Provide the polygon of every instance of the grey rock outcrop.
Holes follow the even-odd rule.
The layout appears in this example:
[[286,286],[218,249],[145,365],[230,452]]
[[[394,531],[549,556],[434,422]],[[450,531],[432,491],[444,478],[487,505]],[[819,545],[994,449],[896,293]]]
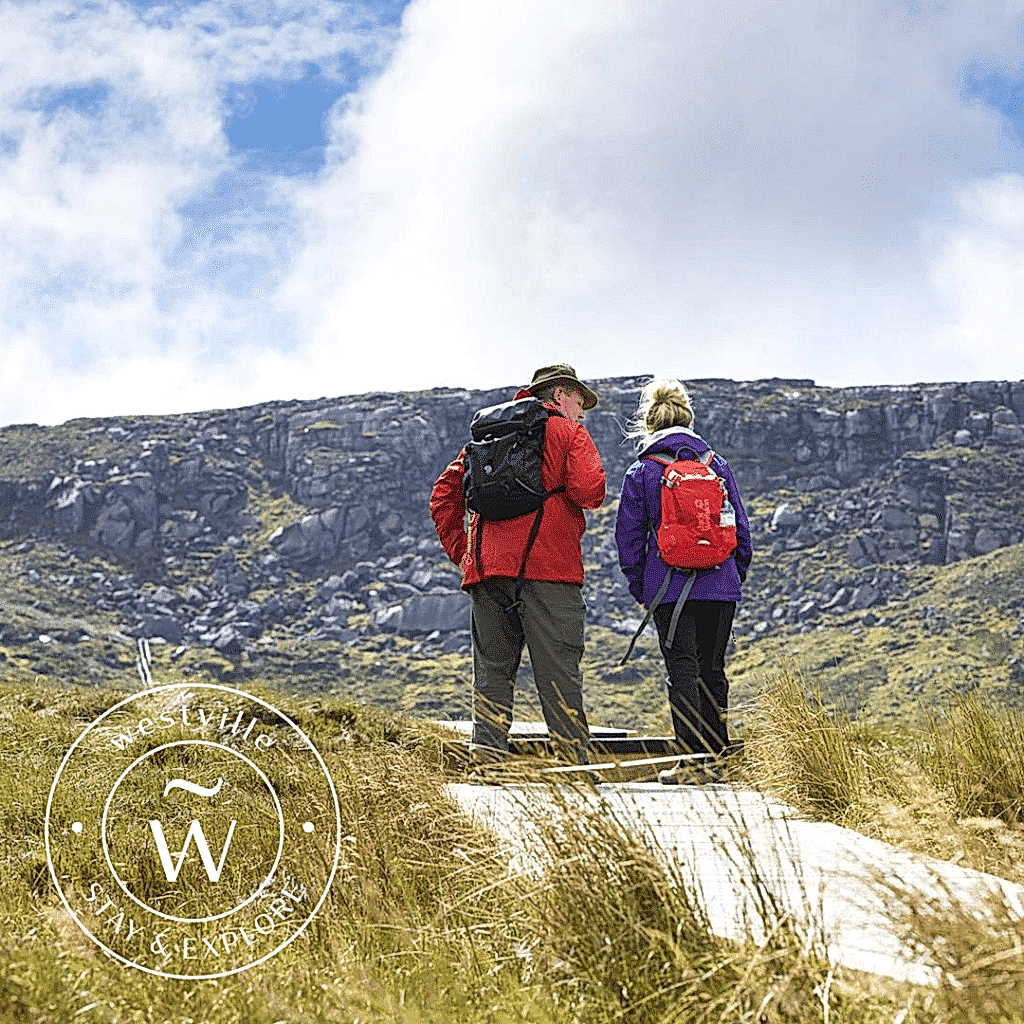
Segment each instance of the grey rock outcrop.
[[[124,569],[91,582],[94,607],[121,614],[128,630],[182,644],[202,644],[235,657],[277,624],[299,636],[346,641],[369,632],[398,632],[418,637],[463,635],[468,625],[467,600],[434,535],[427,508],[432,482],[464,443],[474,410],[512,397],[511,388],[480,392],[452,389],[277,403],[194,415],[91,421],[62,426],[58,444],[44,428],[25,426],[0,429],[0,536],[25,540],[48,536],[101,553]],[[699,431],[729,460],[751,508],[765,494],[768,512],[752,520],[760,565],[784,555],[825,556],[837,566],[835,586],[774,594],[737,626],[759,635],[785,624],[808,628],[823,615],[881,610],[898,587],[894,566],[947,563],[990,553],[1024,537],[1024,381],[830,389],[806,380],[754,381],[697,380],[689,384]],[[621,582],[610,518],[597,516],[585,536],[588,620],[622,631],[637,609]],[[645,377],[596,381],[601,403],[586,419],[606,467],[611,501],[634,454],[621,435]],[[48,451],[45,465],[18,458],[19,447]],[[273,503],[276,530],[260,529],[266,509]],[[304,598],[295,592],[296,581],[316,581]]]

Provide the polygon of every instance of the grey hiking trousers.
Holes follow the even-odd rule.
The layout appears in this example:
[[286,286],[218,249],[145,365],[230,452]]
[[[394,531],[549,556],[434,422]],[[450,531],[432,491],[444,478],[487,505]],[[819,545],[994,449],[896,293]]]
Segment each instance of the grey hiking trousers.
[[472,602],[473,694],[473,720],[472,749],[479,760],[497,759],[508,751],[508,733],[512,719],[514,686],[525,643],[530,655],[539,699],[550,736],[560,757],[578,763],[586,763],[586,743],[590,735],[582,698],[582,675],[579,667],[583,652],[584,608],[580,586],[569,583],[523,580],[520,605],[505,611],[514,602],[515,580],[496,576],[468,588]]

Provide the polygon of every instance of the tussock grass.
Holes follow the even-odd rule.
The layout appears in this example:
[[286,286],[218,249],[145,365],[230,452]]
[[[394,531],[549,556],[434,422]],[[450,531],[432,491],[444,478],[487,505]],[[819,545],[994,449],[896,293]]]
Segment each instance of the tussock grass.
[[471,1018],[479,1001],[519,989],[514,921],[521,892],[502,882],[507,871],[492,836],[461,816],[444,797],[435,741],[399,719],[334,702],[303,709],[299,700],[280,701],[308,734],[333,740],[322,747],[338,791],[345,837],[344,859],[328,899],[308,931],[261,968],[216,981],[185,982],[155,978],[110,962],[79,930],[60,905],[49,878],[42,849],[43,818],[48,789],[62,757],[91,715],[115,703],[123,693],[55,691],[51,703],[20,694],[4,693],[0,721],[4,742],[0,780],[4,825],[0,846],[7,868],[0,880],[0,916],[7,940],[0,956],[0,1019],[46,1021],[77,1019],[236,1022],[293,1020],[447,1020],[452,1012]]
[[[306,933],[260,968],[213,982],[162,980],[116,965],[83,936],[59,905],[42,856],[42,820],[49,784],[64,752],[88,720],[124,696],[107,690],[37,689],[0,693],[0,804],[2,808],[0,918],[7,939],[0,953],[0,1020],[207,1021],[222,1024],[286,1021],[535,1021],[543,1024],[824,1021],[857,1023],[1024,1019],[1020,932],[994,918],[976,936],[966,924],[919,906],[915,930],[937,952],[948,982],[937,990],[893,989],[830,968],[818,943],[798,934],[756,876],[750,940],[730,940],[712,934],[699,890],[680,868],[674,868],[587,800],[565,805],[560,819],[541,823],[545,870],[537,875],[510,874],[508,856],[495,836],[458,812],[444,794],[445,777],[437,735],[407,720],[333,699],[264,694],[310,736],[327,761],[338,792],[345,838],[342,864],[325,904]],[[747,747],[748,774],[832,818],[862,817],[885,788],[878,776],[892,753],[844,717],[831,715],[795,676],[784,674],[764,697],[763,716]]]
[[576,1020],[651,1022],[797,1021],[820,1019],[823,1012],[831,1020],[871,1020],[875,1005],[863,992],[830,990],[832,974],[819,945],[799,934],[754,872],[751,897],[760,915],[746,941],[733,941],[713,934],[699,888],[684,867],[668,864],[607,814],[606,808],[561,800],[558,816],[540,831],[546,869],[540,888],[532,895],[535,971],[544,970],[559,996],[559,1006],[573,1006]]
[[975,692],[968,692],[951,708],[946,719],[934,722],[925,740],[920,746],[919,759],[938,785],[950,791],[962,816],[991,816],[1015,825],[1024,821],[1024,716],[1013,710],[994,710]]
[[992,708],[990,700],[973,693],[957,701],[943,718],[934,718],[925,729],[907,724],[900,729],[866,725],[827,707],[818,692],[785,666],[762,686],[747,745],[742,775],[752,784],[783,799],[813,819],[835,822],[905,849],[1024,883],[1024,821],[1020,815],[1019,779],[1024,778],[1024,730],[1015,712]]
[[984,902],[984,913],[966,912],[960,894],[943,889],[935,896],[927,899],[918,895],[908,899],[907,893],[895,893],[897,900],[903,902],[905,913],[902,924],[909,939],[934,965],[937,978],[937,992],[926,1002],[935,1014],[934,1018],[974,1024],[1017,1024],[1024,1021],[1024,909],[1012,895],[993,890]]
[[745,774],[753,784],[784,799],[813,818],[847,826],[905,848],[1024,883],[1024,720],[1015,711],[997,708],[976,692],[967,693],[924,728],[908,725],[899,730],[862,724],[824,704],[821,694],[786,665],[762,686],[746,751]]
[[758,694],[759,721],[746,745],[746,757],[754,776],[783,798],[825,820],[844,822],[857,812],[868,786],[868,767],[864,750],[857,741],[857,731],[847,715],[825,707],[820,690],[809,691],[806,682],[787,665],[783,665],[781,673]]
[[[975,690],[958,697],[943,717],[934,717],[926,729],[908,728],[885,737],[824,706],[819,692],[811,690],[785,665],[759,694],[759,719],[748,747],[748,770],[764,785],[819,819],[838,821],[909,848],[1024,883],[1020,859],[1024,846],[1024,719],[1015,710],[997,707]],[[891,893],[895,927],[935,965],[939,987],[930,994],[911,998],[893,1018],[900,1021],[1024,1022],[1024,907],[1014,895],[992,893],[982,914],[969,895],[943,889],[933,898],[903,889],[897,879],[878,880]]]

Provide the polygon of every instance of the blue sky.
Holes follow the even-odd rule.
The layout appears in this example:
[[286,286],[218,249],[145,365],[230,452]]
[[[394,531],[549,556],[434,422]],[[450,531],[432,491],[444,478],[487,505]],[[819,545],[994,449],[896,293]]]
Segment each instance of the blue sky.
[[1001,117],[1018,142],[1024,143],[1024,78],[996,70],[986,70],[983,64],[979,67],[973,67],[969,64],[965,70],[963,85],[964,97],[989,107]]
[[0,422],[58,422],[73,416],[186,410],[374,390],[514,385],[543,363],[568,359],[587,377],[660,372],[683,377],[808,377],[826,385],[1024,378],[1024,3],[801,0],[780,8],[750,0],[649,0],[417,0],[371,3],[328,0],[20,1],[0,8]]
[[233,152],[244,157],[246,165],[272,173],[289,174],[314,173],[323,169],[327,135],[325,121],[328,113],[335,103],[358,83],[358,67],[351,82],[319,81],[315,71],[297,82],[258,82],[239,89],[232,103],[233,111],[226,119],[225,130]]

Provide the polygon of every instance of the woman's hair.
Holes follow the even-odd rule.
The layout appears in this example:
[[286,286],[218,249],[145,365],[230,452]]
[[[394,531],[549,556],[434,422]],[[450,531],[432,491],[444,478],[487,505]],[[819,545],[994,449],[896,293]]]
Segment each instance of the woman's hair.
[[641,389],[637,411],[627,425],[626,436],[637,440],[641,448],[656,431],[671,427],[693,427],[694,415],[689,396],[683,384],[676,380],[664,379],[654,379]]

